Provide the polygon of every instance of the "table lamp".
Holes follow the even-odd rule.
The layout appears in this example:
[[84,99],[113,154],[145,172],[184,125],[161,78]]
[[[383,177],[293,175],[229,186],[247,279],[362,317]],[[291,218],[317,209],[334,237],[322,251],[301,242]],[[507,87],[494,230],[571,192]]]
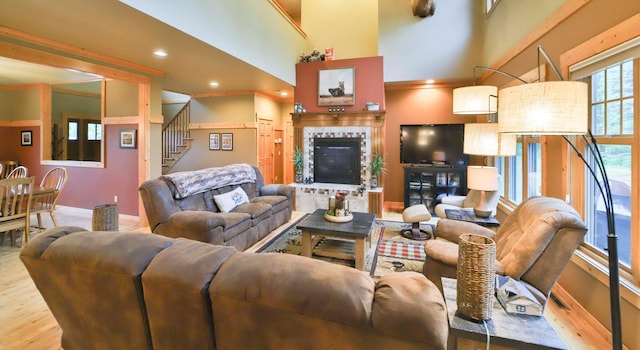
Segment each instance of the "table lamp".
[[467,180],[468,188],[471,189],[480,191],[480,198],[474,210],[475,216],[485,218],[491,216],[493,209],[488,207],[485,196],[485,191],[498,191],[498,177],[497,168],[484,166],[467,166]]

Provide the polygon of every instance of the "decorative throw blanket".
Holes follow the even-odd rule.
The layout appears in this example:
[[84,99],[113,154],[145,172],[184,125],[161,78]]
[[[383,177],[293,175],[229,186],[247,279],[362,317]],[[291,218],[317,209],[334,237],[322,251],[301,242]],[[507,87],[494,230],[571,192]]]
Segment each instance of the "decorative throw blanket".
[[182,199],[191,195],[230,185],[237,185],[245,183],[255,183],[256,179],[256,174],[253,167],[248,164],[234,164],[229,166],[209,168],[192,171],[177,172],[161,176],[164,180],[173,184],[176,190],[174,197],[177,199]]

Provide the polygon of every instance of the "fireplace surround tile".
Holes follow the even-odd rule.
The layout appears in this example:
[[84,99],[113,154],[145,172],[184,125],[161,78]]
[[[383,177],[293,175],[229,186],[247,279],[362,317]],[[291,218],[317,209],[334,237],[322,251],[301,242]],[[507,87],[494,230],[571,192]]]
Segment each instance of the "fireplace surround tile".
[[316,137],[327,138],[361,138],[361,166],[360,168],[362,185],[367,187],[370,177],[367,165],[369,164],[371,156],[371,127],[365,126],[342,126],[338,127],[304,127],[303,133],[304,137],[303,149],[304,155],[304,165],[303,178],[313,177],[314,171],[314,140]]

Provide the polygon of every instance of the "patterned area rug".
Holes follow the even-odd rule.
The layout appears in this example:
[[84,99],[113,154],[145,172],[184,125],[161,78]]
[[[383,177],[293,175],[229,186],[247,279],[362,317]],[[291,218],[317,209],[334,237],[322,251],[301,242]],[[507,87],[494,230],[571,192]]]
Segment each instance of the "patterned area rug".
[[[390,272],[403,271],[414,271],[421,272],[424,259],[423,241],[416,241],[405,238],[400,234],[401,230],[411,226],[405,223],[381,220],[376,220],[371,235],[371,248],[366,253],[365,270],[373,276],[381,276]],[[313,253],[313,258],[353,267],[354,263],[354,246],[353,241],[347,240],[323,238],[315,247]],[[301,232],[296,227],[297,221],[256,252],[261,253],[273,252],[300,255],[301,251]],[[422,224],[421,229],[431,232],[435,229],[432,224]]]

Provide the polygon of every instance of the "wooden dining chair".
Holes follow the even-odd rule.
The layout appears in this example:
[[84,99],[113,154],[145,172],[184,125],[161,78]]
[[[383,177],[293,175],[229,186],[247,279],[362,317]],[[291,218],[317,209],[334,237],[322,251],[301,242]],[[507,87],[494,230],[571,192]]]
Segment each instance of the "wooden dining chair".
[[0,161],[0,179],[5,179],[14,168],[18,166],[18,162],[14,161]]
[[49,213],[53,223],[54,227],[58,226],[57,220],[54,214],[56,203],[66,183],[68,176],[67,168],[62,167],[54,167],[47,172],[40,183],[39,194],[34,195],[31,214],[36,214],[37,218],[38,228],[43,229],[41,213]]
[[22,178],[27,177],[28,172],[28,168],[27,168],[24,166],[16,166],[7,176],[7,178]]
[[11,236],[11,246],[15,245],[15,235],[18,230],[22,230],[22,239],[21,243],[23,247],[28,242],[30,230],[30,214],[34,180],[34,177],[24,177],[20,178],[13,178],[0,180],[0,231],[3,235],[0,241],[0,246],[3,242],[8,232]]

